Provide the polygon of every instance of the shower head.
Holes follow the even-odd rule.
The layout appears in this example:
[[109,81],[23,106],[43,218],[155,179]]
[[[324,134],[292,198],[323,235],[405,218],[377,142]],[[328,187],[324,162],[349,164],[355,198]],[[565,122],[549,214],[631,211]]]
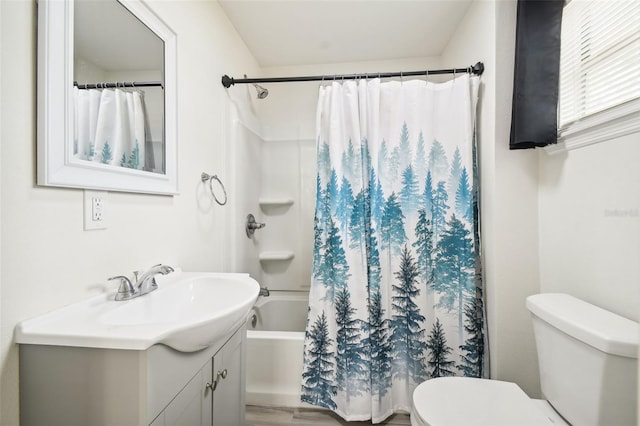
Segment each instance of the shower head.
[[259,99],[263,99],[267,97],[269,93],[267,89],[255,83],[253,84],[257,91],[257,98]]

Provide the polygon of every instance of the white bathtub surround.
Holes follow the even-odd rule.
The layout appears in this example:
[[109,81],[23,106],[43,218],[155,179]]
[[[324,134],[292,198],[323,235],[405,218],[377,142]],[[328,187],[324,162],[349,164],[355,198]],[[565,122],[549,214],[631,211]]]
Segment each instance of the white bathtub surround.
[[286,251],[264,251],[259,254],[259,260],[262,262],[270,262],[287,261],[291,260],[295,257],[295,253],[292,251]]
[[247,404],[252,405],[284,407],[312,407],[300,401],[304,331],[308,306],[308,292],[272,291],[270,296],[258,298],[253,314],[256,318],[256,326],[251,328],[252,319],[250,314],[247,336]]
[[247,363],[247,403],[262,406],[295,407],[303,406],[300,400],[300,379],[302,375],[302,361],[304,332],[247,331],[248,350]]
[[311,243],[313,236],[313,208],[315,185],[315,142],[298,133],[287,138],[265,138],[260,166],[262,173],[260,177],[261,189],[259,200],[261,218],[267,225],[256,240],[260,251],[261,284],[272,290],[308,291],[311,260]]
[[426,378],[455,375],[477,377],[487,377],[484,317],[477,228],[477,183],[475,179],[475,113],[480,79],[464,74],[442,84],[418,80],[383,82],[378,79],[338,82],[320,88],[317,115],[318,170],[312,279],[309,318],[306,326],[302,400],[334,411],[347,420],[380,422],[395,412],[411,410],[411,391]]
[[304,330],[308,306],[308,293],[311,256],[311,249],[308,243],[312,241],[315,180],[315,141],[306,139],[290,138],[267,139],[262,136],[262,129],[245,105],[231,105],[228,138],[233,141],[229,151],[230,162],[238,166],[233,169],[229,186],[237,188],[236,196],[230,199],[230,215],[240,222],[250,213],[254,214],[257,221],[266,223],[266,227],[255,232],[251,239],[246,237],[243,226],[228,227],[226,236],[229,248],[225,253],[225,261],[233,271],[246,271],[270,291],[270,296],[259,298],[255,306],[256,329],[252,329],[250,316],[247,337],[247,404],[298,407],[305,405],[300,400]]

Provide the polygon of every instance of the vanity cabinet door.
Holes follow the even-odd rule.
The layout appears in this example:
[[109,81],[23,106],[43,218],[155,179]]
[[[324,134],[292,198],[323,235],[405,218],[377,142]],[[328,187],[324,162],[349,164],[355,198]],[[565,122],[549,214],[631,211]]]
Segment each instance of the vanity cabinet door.
[[165,415],[164,411],[148,426],[165,426]]
[[245,425],[245,352],[246,328],[242,326],[213,358],[213,379],[219,381],[213,394],[213,426]]
[[171,401],[159,416],[154,419],[150,426],[239,426],[245,424],[245,375],[246,327],[242,326],[181,390]]
[[[209,361],[187,384],[178,394],[166,408],[163,413],[164,421],[158,424],[166,426],[210,426],[212,414],[211,410],[212,404],[212,396],[213,392],[207,386],[212,375],[212,365]],[[153,426],[157,423],[154,421]]]

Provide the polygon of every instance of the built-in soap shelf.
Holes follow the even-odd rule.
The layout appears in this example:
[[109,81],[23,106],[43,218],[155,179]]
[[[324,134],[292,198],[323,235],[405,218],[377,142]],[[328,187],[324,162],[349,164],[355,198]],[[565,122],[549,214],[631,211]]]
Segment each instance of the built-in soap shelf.
[[278,261],[286,261],[294,259],[294,251],[266,251],[259,254],[259,259],[261,262]]
[[283,197],[266,197],[258,199],[259,203],[261,209],[266,213],[274,213],[285,212],[294,202],[293,198]]

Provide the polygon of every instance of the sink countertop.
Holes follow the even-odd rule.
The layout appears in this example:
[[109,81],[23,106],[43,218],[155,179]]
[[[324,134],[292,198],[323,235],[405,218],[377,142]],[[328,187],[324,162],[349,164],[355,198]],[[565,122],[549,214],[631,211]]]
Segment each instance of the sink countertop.
[[247,274],[223,273],[177,272],[157,277],[158,290],[128,301],[114,301],[115,291],[88,299],[21,322],[15,327],[15,341],[20,344],[32,344],[134,350],[145,350],[155,344],[162,343],[184,352],[192,352],[205,348],[245,320],[258,295],[260,285]]

